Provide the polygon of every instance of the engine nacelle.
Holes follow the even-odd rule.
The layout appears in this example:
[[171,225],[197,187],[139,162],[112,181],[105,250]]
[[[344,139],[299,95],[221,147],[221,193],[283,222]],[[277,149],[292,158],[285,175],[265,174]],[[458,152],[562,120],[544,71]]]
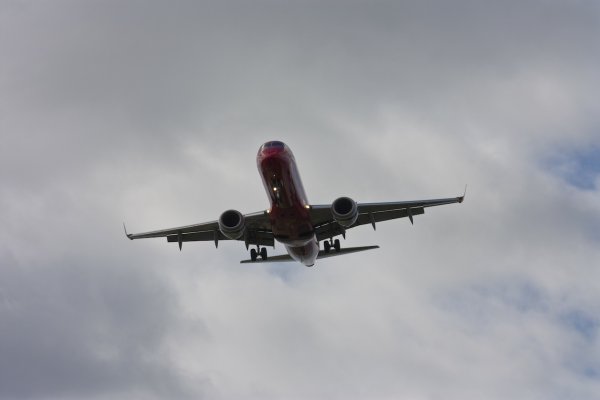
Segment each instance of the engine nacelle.
[[358,210],[356,202],[352,199],[348,197],[340,197],[333,202],[331,208],[333,216],[336,222],[340,225],[344,227],[349,227],[353,225],[356,221],[358,217]]
[[239,239],[243,235],[245,228],[245,222],[244,217],[239,211],[235,210],[227,210],[220,215],[218,222],[219,228],[223,235],[230,239],[234,240]]

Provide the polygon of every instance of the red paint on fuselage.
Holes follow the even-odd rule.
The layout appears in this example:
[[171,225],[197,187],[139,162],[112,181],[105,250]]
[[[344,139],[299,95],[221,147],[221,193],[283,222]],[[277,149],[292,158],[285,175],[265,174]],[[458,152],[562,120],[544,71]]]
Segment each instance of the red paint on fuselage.
[[257,155],[257,166],[270,201],[269,217],[275,239],[284,244],[289,254],[296,260],[308,266],[313,265],[318,254],[319,248],[314,229],[310,218],[309,205],[297,168],[294,156],[290,149],[283,142],[271,141],[261,146]]

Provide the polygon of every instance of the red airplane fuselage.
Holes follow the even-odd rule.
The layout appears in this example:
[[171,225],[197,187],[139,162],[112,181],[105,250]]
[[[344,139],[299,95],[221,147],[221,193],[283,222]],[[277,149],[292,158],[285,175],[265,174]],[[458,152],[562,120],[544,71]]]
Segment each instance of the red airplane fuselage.
[[269,217],[275,239],[284,244],[291,257],[305,265],[310,266],[314,264],[319,251],[319,247],[309,212],[310,206],[303,187],[293,154],[284,143],[276,141],[270,141],[261,146],[257,155],[257,166],[270,201]]

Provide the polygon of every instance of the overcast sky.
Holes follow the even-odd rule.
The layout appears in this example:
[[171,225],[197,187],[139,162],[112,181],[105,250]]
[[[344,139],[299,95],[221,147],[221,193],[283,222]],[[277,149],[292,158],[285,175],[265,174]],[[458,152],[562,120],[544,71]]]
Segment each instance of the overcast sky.
[[[1,1],[0,6],[0,399],[8,399],[509,399],[596,399],[600,397],[600,40],[600,3],[593,1],[278,1],[197,2],[101,1]],[[284,140],[294,152],[310,202],[323,204],[345,194],[359,201],[390,201],[456,196],[469,184],[466,203],[433,208],[411,223],[401,220],[351,230],[342,246],[380,244],[379,250],[319,261],[313,269],[297,264],[239,265],[248,255],[242,243],[185,243],[182,252],[162,238],[129,242],[122,233],[122,220],[135,232],[214,220],[228,207],[251,213],[269,207],[254,161],[259,145],[271,139]],[[284,252],[280,244],[270,254]]]

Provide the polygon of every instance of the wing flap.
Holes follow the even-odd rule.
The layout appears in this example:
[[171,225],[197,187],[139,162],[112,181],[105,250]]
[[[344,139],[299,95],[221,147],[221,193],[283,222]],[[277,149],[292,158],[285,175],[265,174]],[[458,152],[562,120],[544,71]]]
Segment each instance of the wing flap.
[[[217,241],[226,240],[232,240],[225,236],[219,231],[205,231],[201,232],[197,232],[181,235],[181,242],[204,241],[215,241],[215,235],[217,235]],[[243,241],[247,241],[249,245],[272,246],[274,245],[274,238],[271,232],[253,232],[249,234],[247,239],[243,237],[237,240]],[[171,235],[167,236],[167,242],[179,242],[179,235]]]
[[356,223],[349,227],[345,228],[339,225],[334,219],[331,210],[331,205],[312,205],[310,209],[312,223],[313,223],[319,241],[339,235],[345,234],[346,230],[351,228],[369,223],[375,225],[375,223],[394,219],[408,217],[413,223],[413,216],[423,214],[425,208],[430,207],[463,202],[466,193],[466,189],[464,195],[457,197],[423,200],[370,203],[358,203],[357,208],[359,214]]
[[[215,240],[215,234],[218,240],[231,240],[224,236],[221,232],[217,230],[218,231],[206,231],[190,233],[185,234],[181,234],[181,242],[202,241],[210,241]],[[179,242],[179,234],[174,235],[170,235],[166,237],[168,242]]]
[[462,203],[464,196],[459,197],[425,200],[391,202],[369,203],[359,203],[358,206],[359,213],[380,212],[401,209],[405,209],[409,208],[413,209],[418,208],[423,208],[443,205],[457,203]]
[[381,222],[389,220],[407,217],[410,215],[415,216],[416,215],[420,215],[425,213],[424,207],[417,207],[415,208],[410,208],[410,214],[408,208],[402,209],[392,210],[377,212],[365,213],[359,214],[357,221],[353,226],[357,226],[367,224],[374,222]]
[[194,233],[198,232],[207,231],[214,232],[212,231],[218,230],[218,221],[206,222],[208,223],[197,224],[175,228],[166,229],[147,232],[135,234],[128,234],[127,237],[131,239],[137,239],[150,238],[163,237],[173,235]]
[[359,214],[356,222],[350,227],[344,228],[334,221],[329,222],[316,228],[315,231],[317,236],[317,240],[320,241],[340,235],[345,234],[346,230],[357,226],[385,221],[395,219],[424,214],[425,210],[421,207],[411,208],[409,213],[408,209],[389,210],[389,211],[367,213]]

